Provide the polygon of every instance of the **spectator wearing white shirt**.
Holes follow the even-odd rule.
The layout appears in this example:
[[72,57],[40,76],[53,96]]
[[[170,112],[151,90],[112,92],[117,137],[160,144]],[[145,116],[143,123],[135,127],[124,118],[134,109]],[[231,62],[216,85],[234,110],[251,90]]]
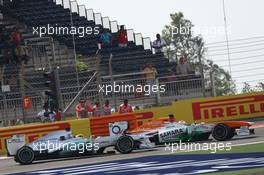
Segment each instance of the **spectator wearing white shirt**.
[[163,47],[165,47],[167,45],[165,40],[160,37],[160,34],[157,34],[156,36],[156,40],[152,43],[152,47],[155,49],[155,53],[159,53],[163,52]]
[[187,63],[187,59],[183,57],[181,57],[179,61],[179,63],[176,68],[177,72],[177,74],[183,75],[187,75],[191,73],[192,71],[188,62]]

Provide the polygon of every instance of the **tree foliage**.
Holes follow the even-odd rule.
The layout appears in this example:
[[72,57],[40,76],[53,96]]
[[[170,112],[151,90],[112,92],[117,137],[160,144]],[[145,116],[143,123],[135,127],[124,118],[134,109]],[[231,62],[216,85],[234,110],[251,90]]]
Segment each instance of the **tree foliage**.
[[[205,56],[207,50],[204,45],[206,45],[201,35],[196,35],[196,37],[192,31],[194,26],[190,20],[184,18],[184,16],[182,12],[175,13],[171,14],[170,13],[171,21],[170,25],[165,26],[162,32],[162,38],[167,42],[168,46],[166,54],[169,59],[177,61],[179,56],[185,56],[194,67],[199,67],[200,65],[199,57],[201,57],[201,61],[203,68],[204,72],[210,72],[214,74],[214,82],[216,90],[216,95],[220,96],[223,95],[228,95],[236,93],[236,86],[229,73],[220,67],[211,60]],[[209,76],[205,76],[206,82],[209,82],[210,78]]]
[[249,83],[245,82],[244,83],[242,90],[242,93],[250,93],[255,92],[264,91],[264,83],[260,82],[255,86],[252,87]]

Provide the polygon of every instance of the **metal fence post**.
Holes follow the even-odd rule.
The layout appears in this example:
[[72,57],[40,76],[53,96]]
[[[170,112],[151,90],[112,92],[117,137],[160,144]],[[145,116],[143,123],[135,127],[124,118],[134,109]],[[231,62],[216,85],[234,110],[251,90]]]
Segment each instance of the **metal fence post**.
[[213,76],[215,76],[213,71],[210,71],[210,75],[211,87],[212,96],[215,97],[216,95],[215,81],[215,77]]
[[[112,68],[112,60],[113,56],[114,55],[110,54],[109,65],[109,74],[111,78],[111,84],[112,88],[114,88],[114,80]],[[113,90],[112,95],[114,102],[115,111],[117,111],[118,110],[117,105],[117,101],[115,91]]]
[[[157,105],[160,105],[161,103],[161,99],[160,92],[159,88],[158,88],[157,97],[156,95]],[[156,83],[154,83],[158,86],[157,87],[161,87],[159,86],[159,82],[158,78],[155,79]]]
[[7,126],[8,123],[7,120],[8,117],[7,108],[8,110],[6,97],[6,92],[3,92],[3,96],[4,108],[4,118],[3,116],[4,120],[4,126]]
[[202,62],[202,56],[201,52],[204,45],[201,39],[199,39],[199,44],[200,42],[198,53],[199,64],[200,70],[202,81],[202,89],[203,97],[204,97],[206,96],[205,91],[205,83],[204,70]]
[[21,63],[21,69],[19,73],[19,80],[20,88],[21,96],[22,110],[21,108],[23,117],[23,122],[26,123],[26,114],[27,116],[26,110],[25,110],[23,105],[24,101],[25,94],[24,81],[24,76],[23,78],[24,70],[24,63]]
[[56,88],[58,103],[59,106],[58,109],[63,110],[63,104],[62,99],[61,88],[60,83],[59,72],[58,68],[54,68],[53,71],[54,71],[54,75],[56,84]]
[[96,72],[97,70],[96,82],[97,90],[99,99],[98,103],[99,102],[100,109],[100,113],[103,114],[103,96],[101,91],[100,93],[99,85],[100,87],[102,83],[101,80],[101,75],[100,68],[101,56],[102,55],[98,54],[96,56]]
[[59,72],[58,68],[56,64],[55,49],[54,42],[53,38],[50,38],[51,43],[50,41],[50,43],[52,48],[52,69],[54,73],[54,76],[56,84],[56,88],[58,104],[58,109],[61,109],[62,111],[63,105],[61,91],[60,80],[59,76]]

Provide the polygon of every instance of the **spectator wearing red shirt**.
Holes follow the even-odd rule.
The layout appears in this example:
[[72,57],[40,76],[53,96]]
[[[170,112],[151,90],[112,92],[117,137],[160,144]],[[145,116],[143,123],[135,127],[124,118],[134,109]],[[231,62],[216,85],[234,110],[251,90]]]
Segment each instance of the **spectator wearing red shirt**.
[[127,35],[127,31],[128,30],[124,29],[124,25],[122,25],[121,24],[120,29],[117,33],[118,43],[119,47],[127,47],[127,41],[128,43]]
[[133,111],[132,107],[129,103],[128,105],[128,101],[129,100],[125,99],[123,104],[121,104],[119,108],[119,113],[121,114],[134,112]]
[[100,103],[98,102],[96,102],[93,108],[93,117],[97,117],[102,115],[101,114]]
[[55,114],[55,120],[57,121],[61,121],[62,120],[61,111],[60,109],[56,111]]
[[109,100],[106,100],[104,105],[103,108],[104,114],[105,116],[110,115],[111,115],[111,107],[109,103]]
[[76,107],[76,115],[78,119],[83,118],[89,117],[88,116],[88,112],[93,112],[93,108],[88,104],[87,104],[85,99],[80,99],[79,103]]

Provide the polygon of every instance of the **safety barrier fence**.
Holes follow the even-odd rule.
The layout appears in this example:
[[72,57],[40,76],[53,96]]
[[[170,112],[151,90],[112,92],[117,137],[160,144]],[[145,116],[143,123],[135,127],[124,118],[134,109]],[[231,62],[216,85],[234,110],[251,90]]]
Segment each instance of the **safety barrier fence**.
[[[167,79],[170,77],[160,77],[152,80],[146,79],[143,72],[138,73],[119,75],[113,75],[112,77],[106,76],[101,77],[102,83],[98,88],[95,80],[90,83],[84,90],[79,98],[85,98],[93,104],[98,101],[99,93],[103,93],[104,100],[108,99],[113,107],[117,108],[123,99],[128,99],[132,104],[136,106],[153,105],[167,103],[173,100],[199,97],[203,97],[202,81],[201,77],[193,75],[183,76],[175,76],[175,80]],[[23,119],[23,110],[22,97],[11,98],[15,96],[19,96],[19,94],[8,93],[4,95],[8,98],[2,98],[0,101],[0,113],[2,117],[0,120],[10,119],[9,120]],[[34,93],[26,92],[26,95],[31,96],[32,106],[31,110],[26,110],[24,115],[26,115],[28,120],[32,121],[32,118],[42,109],[44,98],[41,90]],[[77,94],[80,88],[70,85],[70,86],[61,87],[62,100],[63,108],[65,108]],[[207,96],[210,96],[212,91],[210,86],[206,87]],[[69,112],[74,114],[74,108]],[[161,87],[163,88],[156,88]]]

